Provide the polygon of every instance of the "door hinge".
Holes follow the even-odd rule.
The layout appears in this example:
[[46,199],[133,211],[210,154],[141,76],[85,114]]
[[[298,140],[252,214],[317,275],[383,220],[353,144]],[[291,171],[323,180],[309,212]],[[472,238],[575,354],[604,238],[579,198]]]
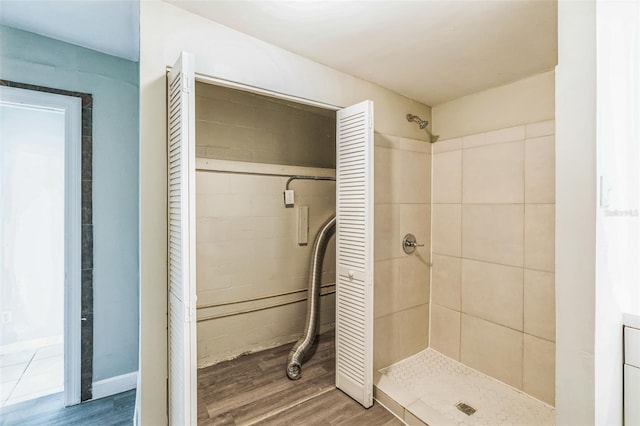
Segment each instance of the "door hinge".
[[190,322],[195,321],[196,313],[196,307],[194,306],[189,306],[189,305],[185,303],[184,306],[184,318],[185,322]]
[[193,84],[192,79],[188,78],[188,74],[186,72],[182,72],[181,74],[182,84],[182,91],[185,93],[190,93],[193,87],[192,86]]

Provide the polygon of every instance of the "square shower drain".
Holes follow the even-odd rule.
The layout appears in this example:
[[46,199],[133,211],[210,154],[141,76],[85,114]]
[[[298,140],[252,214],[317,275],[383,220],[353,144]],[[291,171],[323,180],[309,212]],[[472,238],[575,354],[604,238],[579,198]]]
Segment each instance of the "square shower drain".
[[461,401],[455,405],[458,410],[469,416],[470,416],[476,412],[476,409],[469,405]]

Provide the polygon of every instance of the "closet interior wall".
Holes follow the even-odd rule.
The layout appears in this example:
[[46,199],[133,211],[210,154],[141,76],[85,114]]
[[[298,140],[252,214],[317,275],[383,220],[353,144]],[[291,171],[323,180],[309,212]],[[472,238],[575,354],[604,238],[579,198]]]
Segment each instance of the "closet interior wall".
[[[289,185],[295,192],[295,206],[289,209],[284,205],[283,192],[290,174],[334,176],[335,170],[335,112],[199,82],[196,86],[196,155],[200,164],[207,162],[207,170],[198,167],[196,174],[196,261],[198,308],[198,368],[237,356],[293,341],[301,335],[305,323],[309,260],[314,236],[321,225],[335,210],[335,182],[296,180]],[[332,237],[325,256],[322,279],[321,330],[333,329],[335,320],[335,241]],[[300,206],[309,206],[309,232],[307,245],[298,245],[298,215]]]

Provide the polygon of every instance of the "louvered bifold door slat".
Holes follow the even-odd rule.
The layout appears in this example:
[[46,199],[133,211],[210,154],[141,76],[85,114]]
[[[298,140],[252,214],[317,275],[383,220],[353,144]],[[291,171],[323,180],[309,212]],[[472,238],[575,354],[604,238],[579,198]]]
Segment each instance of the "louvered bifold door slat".
[[192,55],[183,52],[177,62],[168,74],[167,101],[168,167],[168,279],[169,283],[168,300],[168,329],[169,385],[168,394],[169,424],[174,426],[197,425],[196,371],[195,270],[195,125],[194,60]]
[[336,197],[337,231],[336,236],[337,286],[336,309],[336,386],[365,407],[370,407],[373,402],[373,197],[373,153],[373,102],[366,101],[337,112],[337,192]]

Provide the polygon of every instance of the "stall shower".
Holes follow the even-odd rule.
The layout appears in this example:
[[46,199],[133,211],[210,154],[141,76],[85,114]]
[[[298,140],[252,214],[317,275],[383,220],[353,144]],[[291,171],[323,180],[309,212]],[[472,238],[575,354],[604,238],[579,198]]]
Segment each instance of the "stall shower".
[[[425,261],[431,265],[428,344],[413,353],[383,360],[377,373],[377,399],[407,422],[418,420],[431,424],[554,424],[554,379],[555,333],[553,269],[554,265],[553,229],[554,223],[554,121],[547,120],[437,142],[430,145],[432,173],[430,253],[425,253]],[[380,344],[389,338],[392,319],[385,317],[376,326]],[[384,294],[387,278],[376,272],[376,298]],[[397,329],[412,328],[414,324],[400,323]],[[402,231],[396,233],[396,240],[401,240]]]

